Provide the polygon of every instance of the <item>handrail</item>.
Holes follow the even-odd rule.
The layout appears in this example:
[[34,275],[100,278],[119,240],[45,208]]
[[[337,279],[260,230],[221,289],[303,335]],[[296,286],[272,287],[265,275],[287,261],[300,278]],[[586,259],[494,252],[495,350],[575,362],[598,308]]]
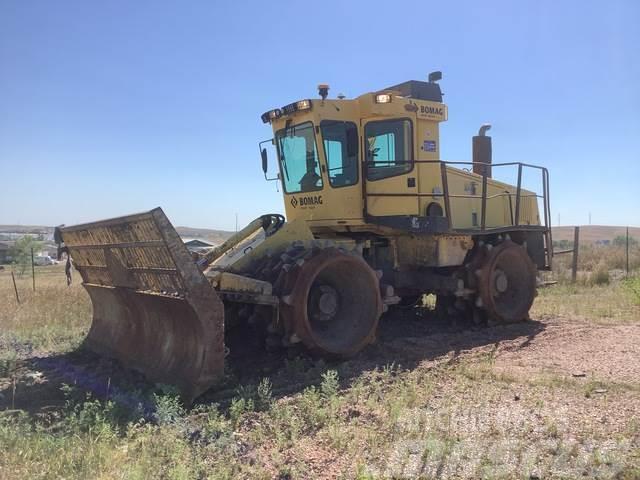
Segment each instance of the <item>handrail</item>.
[[[444,193],[438,193],[434,192],[430,193],[387,193],[371,192],[366,194],[369,196],[381,196],[404,197],[442,197]],[[482,195],[460,194],[449,194],[449,197],[454,198],[478,198]],[[515,193],[507,192],[500,192],[502,193],[487,196],[487,199],[490,200],[498,197],[511,196],[515,195]],[[524,198],[533,197],[544,198],[544,195],[533,193],[531,194],[520,194]]]
[[[482,195],[455,194],[449,193],[448,176],[447,165],[465,165],[470,166],[479,165],[484,166],[488,164],[481,162],[451,161],[434,160],[412,160],[408,161],[395,161],[394,164],[416,163],[421,164],[440,164],[440,169],[442,188],[442,192],[420,193],[380,193],[368,192],[365,186],[363,193],[365,201],[365,214],[367,214],[367,204],[366,199],[373,196],[380,197],[386,196],[395,197],[440,197],[444,199],[445,213],[450,229],[453,225],[452,213],[450,201],[451,198],[481,198],[481,218],[480,231],[486,231],[486,202],[490,200],[507,195],[512,209],[511,196],[516,195],[515,218],[511,209],[511,224],[516,227],[520,226],[521,202],[522,198],[539,198],[543,200],[543,211],[544,227],[550,231],[549,179],[548,169],[542,166],[519,162],[491,163],[492,167],[500,167],[517,166],[517,179],[516,192],[502,192],[498,194],[488,195],[488,177],[484,169],[482,175],[471,171],[466,173],[482,178]],[[542,193],[522,193],[522,176],[524,168],[540,170],[542,182]],[[382,163],[370,160],[363,163],[363,170],[373,165]],[[363,174],[363,179],[368,177]],[[551,241],[549,233],[549,242]]]
[[[401,160],[384,162],[370,160],[363,162],[366,164],[387,163],[400,164],[413,163],[438,164],[443,163],[447,165],[479,165],[484,166],[489,165],[483,162],[455,161],[435,160]],[[508,166],[512,166],[523,165],[521,166],[547,171],[547,168],[539,165],[530,164],[522,162],[504,162],[502,163],[491,163],[491,167]],[[471,172],[467,172],[478,176],[482,176]]]

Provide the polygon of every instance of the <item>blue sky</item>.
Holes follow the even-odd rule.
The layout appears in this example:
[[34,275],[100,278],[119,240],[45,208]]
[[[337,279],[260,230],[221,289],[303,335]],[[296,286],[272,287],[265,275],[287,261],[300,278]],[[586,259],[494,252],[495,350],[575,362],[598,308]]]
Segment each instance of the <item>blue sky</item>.
[[593,224],[640,224],[640,1],[511,1],[319,2],[107,1],[0,1],[0,223],[68,224],[127,214],[161,205],[176,225],[234,229],[236,212],[242,225],[261,213],[282,211],[281,194],[262,177],[257,142],[270,137],[270,129],[259,120],[262,112],[301,98],[316,97],[316,84],[328,81],[333,95],[342,92],[351,97],[410,79],[425,79],[430,70],[443,70],[442,86],[449,109],[449,121],[440,128],[443,159],[470,160],[470,139],[481,123],[492,122],[494,162],[520,161],[545,165],[551,172],[552,224],[587,224],[590,211]]

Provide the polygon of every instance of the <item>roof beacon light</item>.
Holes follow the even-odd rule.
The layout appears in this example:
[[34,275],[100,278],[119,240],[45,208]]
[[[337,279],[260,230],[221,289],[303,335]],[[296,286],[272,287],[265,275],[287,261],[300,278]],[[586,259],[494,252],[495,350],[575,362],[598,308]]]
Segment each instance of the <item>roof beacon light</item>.
[[386,103],[390,103],[392,98],[391,94],[377,94],[375,97],[375,102],[381,104]]
[[329,90],[329,85],[327,84],[319,84],[318,87],[318,92],[323,101],[327,98]]

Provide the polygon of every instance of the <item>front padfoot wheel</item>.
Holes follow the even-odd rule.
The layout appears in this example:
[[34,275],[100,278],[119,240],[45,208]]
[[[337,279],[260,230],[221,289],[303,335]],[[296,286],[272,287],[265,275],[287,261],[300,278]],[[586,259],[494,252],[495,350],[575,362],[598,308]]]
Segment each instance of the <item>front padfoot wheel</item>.
[[322,355],[343,357],[355,354],[374,339],[379,318],[382,312],[382,304],[378,276],[360,256],[346,253],[334,248],[328,248],[312,255],[288,274],[283,301],[282,314],[287,329],[294,338],[299,338],[309,350]]

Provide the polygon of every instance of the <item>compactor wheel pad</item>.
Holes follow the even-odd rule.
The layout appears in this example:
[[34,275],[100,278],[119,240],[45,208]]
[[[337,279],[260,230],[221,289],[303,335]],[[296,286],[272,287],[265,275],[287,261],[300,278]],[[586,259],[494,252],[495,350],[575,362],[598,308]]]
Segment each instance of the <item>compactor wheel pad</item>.
[[282,311],[288,329],[298,336],[307,348],[314,352],[322,355],[343,357],[355,354],[374,339],[379,318],[382,312],[382,304],[378,278],[375,273],[361,257],[345,253],[333,248],[329,248],[319,252],[294,269],[288,276],[285,289],[290,291]]
[[511,241],[507,240],[488,251],[481,264],[477,281],[480,301],[483,308],[489,316],[489,320],[500,323],[510,323],[524,320],[528,318],[528,314],[536,294],[536,268],[523,247]]

